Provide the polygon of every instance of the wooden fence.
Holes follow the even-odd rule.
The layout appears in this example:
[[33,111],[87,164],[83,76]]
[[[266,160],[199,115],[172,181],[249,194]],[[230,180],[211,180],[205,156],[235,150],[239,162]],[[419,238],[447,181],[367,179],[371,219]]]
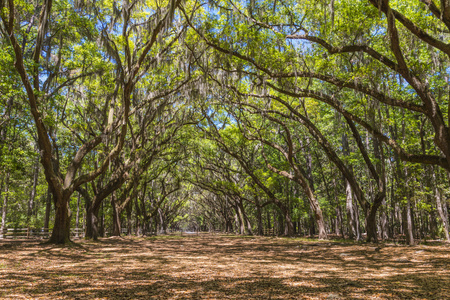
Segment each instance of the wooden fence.
[[274,236],[274,229],[272,228],[269,229],[265,228],[263,230],[263,235],[268,236]]
[[[0,238],[5,239],[46,239],[50,238],[51,232],[48,228],[7,228],[2,234],[0,231]],[[84,230],[81,228],[75,228],[71,230],[71,239],[75,239],[84,237]]]

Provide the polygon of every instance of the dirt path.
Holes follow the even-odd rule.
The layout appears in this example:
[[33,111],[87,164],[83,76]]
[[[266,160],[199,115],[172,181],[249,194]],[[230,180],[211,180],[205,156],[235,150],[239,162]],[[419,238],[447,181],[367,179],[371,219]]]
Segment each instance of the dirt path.
[[375,250],[375,246],[278,238],[253,238],[211,235],[206,236],[104,239],[99,242],[81,241],[70,247],[61,247],[29,242],[20,243],[0,242],[0,298],[5,299],[450,299],[450,249],[449,245],[409,247],[390,245]]

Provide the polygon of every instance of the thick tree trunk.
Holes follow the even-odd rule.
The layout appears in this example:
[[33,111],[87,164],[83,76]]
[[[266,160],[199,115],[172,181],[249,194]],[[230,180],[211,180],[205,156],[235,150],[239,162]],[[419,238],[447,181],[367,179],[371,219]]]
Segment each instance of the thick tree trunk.
[[92,207],[92,205],[87,205],[86,216],[86,221],[85,238],[88,239],[98,240],[98,237],[102,235],[100,233],[99,220],[99,216],[100,206],[96,207]]
[[284,219],[285,223],[284,230],[284,235],[287,236],[293,236],[294,234],[294,227],[289,209],[286,209],[284,213]]
[[[53,230],[49,242],[56,244],[64,244],[70,242],[70,224],[71,214],[69,204],[70,197],[65,197],[55,201],[55,221]],[[57,197],[54,193],[52,197]]]
[[325,223],[322,215],[320,210],[320,216],[316,210],[315,214],[318,230],[318,238],[321,239],[326,239],[327,237],[326,229],[325,227]]
[[247,235],[253,235],[252,227],[247,215],[244,209],[244,207],[241,199],[239,199],[237,204],[239,209],[239,210],[242,220],[243,225],[247,228],[246,229]]
[[376,210],[371,210],[367,217],[366,218],[366,228],[367,238],[367,242],[376,242],[378,241],[377,230],[376,214]]
[[379,207],[380,207],[385,197],[384,193],[380,193],[375,197],[374,202],[371,206],[369,213],[366,218],[366,223],[367,241],[370,242],[378,242],[377,225],[376,215]]
[[[85,239],[96,239],[94,234],[94,228],[93,230],[94,224],[94,216],[93,210],[91,206],[86,204],[86,222],[85,235]],[[98,232],[98,229],[97,227],[95,231]]]

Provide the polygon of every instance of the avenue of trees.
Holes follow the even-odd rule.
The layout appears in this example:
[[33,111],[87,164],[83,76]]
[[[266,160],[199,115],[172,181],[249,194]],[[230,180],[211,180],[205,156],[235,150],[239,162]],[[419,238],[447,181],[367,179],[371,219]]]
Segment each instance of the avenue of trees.
[[411,244],[418,240],[442,238],[449,241],[450,171],[450,0],[324,0],[302,1],[280,0],[212,0],[205,2],[186,0],[32,0],[0,0],[0,179],[1,235],[8,228],[50,228],[52,243],[68,243],[71,228],[83,228],[87,238],[124,234],[147,235],[170,230],[205,230],[263,235],[269,228],[277,235],[309,235],[324,239],[329,235],[373,242],[400,238]]

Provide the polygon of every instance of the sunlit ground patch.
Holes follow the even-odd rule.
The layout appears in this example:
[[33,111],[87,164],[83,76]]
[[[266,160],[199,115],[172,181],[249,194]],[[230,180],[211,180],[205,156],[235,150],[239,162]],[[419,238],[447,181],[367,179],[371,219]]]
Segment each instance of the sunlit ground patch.
[[137,238],[105,239],[95,243],[88,241],[77,241],[77,247],[52,246],[31,242],[4,248],[0,253],[0,298],[5,299],[226,299],[445,299],[450,293],[450,253],[448,245],[406,247],[386,244],[380,249],[372,245],[338,242],[257,237],[245,238],[215,235],[193,235],[188,237]]

